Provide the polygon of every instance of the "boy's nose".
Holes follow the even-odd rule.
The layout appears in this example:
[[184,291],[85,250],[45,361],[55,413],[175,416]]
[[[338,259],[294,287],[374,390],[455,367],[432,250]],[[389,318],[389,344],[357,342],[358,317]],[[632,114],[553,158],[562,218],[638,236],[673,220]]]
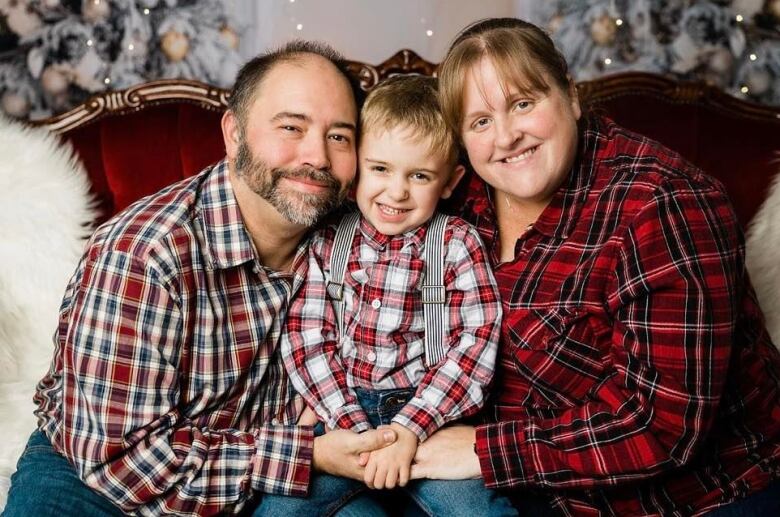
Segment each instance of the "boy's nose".
[[408,198],[408,189],[405,182],[401,181],[393,181],[388,187],[388,193],[390,197],[394,200],[398,201],[402,201]]

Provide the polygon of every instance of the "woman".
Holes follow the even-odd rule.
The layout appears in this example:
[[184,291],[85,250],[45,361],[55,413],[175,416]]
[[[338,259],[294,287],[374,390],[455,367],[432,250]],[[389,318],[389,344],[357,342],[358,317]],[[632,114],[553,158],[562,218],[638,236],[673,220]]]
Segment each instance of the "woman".
[[489,487],[511,488],[522,511],[525,497],[518,488],[545,493],[554,509],[568,514],[671,515],[705,514],[733,515],[736,510],[767,513],[780,508],[780,356],[769,340],[744,267],[743,236],[722,186],[668,149],[602,118],[583,114],[564,59],[541,29],[516,19],[492,19],[473,24],[455,40],[439,70],[443,109],[461,137],[475,173],[461,215],[477,226],[492,255],[505,310],[499,380],[494,397],[496,424],[444,429],[419,446],[415,476],[439,478],[483,477]]

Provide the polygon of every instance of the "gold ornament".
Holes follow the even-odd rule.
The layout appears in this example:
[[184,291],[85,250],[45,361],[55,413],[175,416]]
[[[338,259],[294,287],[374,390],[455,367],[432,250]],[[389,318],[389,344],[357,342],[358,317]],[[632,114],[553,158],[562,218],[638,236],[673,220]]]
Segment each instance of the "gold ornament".
[[188,53],[190,44],[189,42],[189,38],[184,34],[174,30],[170,30],[163,35],[161,39],[161,47],[164,54],[165,54],[169,61],[174,62],[181,61]]
[[21,118],[25,117],[29,113],[30,106],[26,98],[16,92],[6,91],[3,95],[0,103],[4,112],[9,115],[14,117]]
[[42,88],[48,93],[52,95],[56,95],[66,91],[70,83],[68,75],[62,66],[54,65],[50,65],[43,70],[40,80]]
[[237,50],[239,45],[239,38],[235,31],[228,26],[223,26],[220,30],[220,34],[223,40],[228,46],[234,50]]
[[82,0],[82,17],[87,21],[91,23],[97,23],[106,20],[110,13],[110,7],[109,0]]
[[614,18],[606,14],[597,18],[591,23],[590,30],[590,34],[592,38],[598,45],[605,46],[611,45],[614,41],[616,36],[617,28]]

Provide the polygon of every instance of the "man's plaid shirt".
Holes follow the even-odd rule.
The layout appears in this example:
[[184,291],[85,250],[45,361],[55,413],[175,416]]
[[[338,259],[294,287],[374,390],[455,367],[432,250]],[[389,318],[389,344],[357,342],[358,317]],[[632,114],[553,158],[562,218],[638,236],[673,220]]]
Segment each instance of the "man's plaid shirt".
[[307,280],[290,308],[281,346],[286,366],[296,389],[330,428],[340,427],[358,432],[371,428],[366,415],[357,401],[353,388],[384,389],[417,387],[415,395],[392,420],[416,433],[421,441],[446,423],[473,414],[482,407],[493,375],[501,317],[501,306],[494,278],[490,270],[482,243],[475,230],[461,219],[450,217],[444,233],[444,282],[446,293],[443,343],[446,356],[426,372],[424,361],[424,322],[421,294],[424,272],[423,250],[428,223],[401,235],[390,237],[379,232],[363,217],[351,243],[344,283],[344,336],[339,336],[333,305],[326,292],[336,227],[326,227],[311,238]]
[[276,347],[291,294],[299,288],[305,276],[306,246],[299,247],[291,275],[268,270],[259,263],[229,182],[225,161],[143,200],[98,229],[92,237],[62,302],[52,368],[39,384],[36,396],[39,424],[56,449],[70,460],[88,485],[125,510],[145,514],[210,515],[239,509],[254,491],[304,496],[308,487],[313,440],[312,429],[293,426],[303,401],[294,399]]
[[[495,405],[496,423],[478,427],[476,447],[488,487],[543,487],[553,494],[565,514],[690,515],[761,489],[780,476],[780,355],[769,340],[744,267],[743,236],[723,187],[662,146],[601,119],[593,119],[581,133],[577,159],[572,173],[530,230],[515,243],[515,259],[494,269],[505,308]],[[490,196],[483,182],[473,177],[463,215],[479,229],[495,263],[498,239]]]

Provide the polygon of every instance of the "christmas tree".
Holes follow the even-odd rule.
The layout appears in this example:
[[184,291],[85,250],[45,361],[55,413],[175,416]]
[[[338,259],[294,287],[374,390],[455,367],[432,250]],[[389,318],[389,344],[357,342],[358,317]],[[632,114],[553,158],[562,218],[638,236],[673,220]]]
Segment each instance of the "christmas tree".
[[681,79],[706,81],[738,97],[780,107],[780,0],[555,0],[534,3],[534,21],[548,28],[552,37],[565,56],[576,79],[587,80],[603,75],[629,70],[638,70],[671,75]]
[[66,111],[97,92],[124,88],[154,79],[167,78],[189,78],[224,87],[230,86],[242,61],[237,51],[240,28],[223,0],[0,0],[0,108],[13,117],[36,119]]

